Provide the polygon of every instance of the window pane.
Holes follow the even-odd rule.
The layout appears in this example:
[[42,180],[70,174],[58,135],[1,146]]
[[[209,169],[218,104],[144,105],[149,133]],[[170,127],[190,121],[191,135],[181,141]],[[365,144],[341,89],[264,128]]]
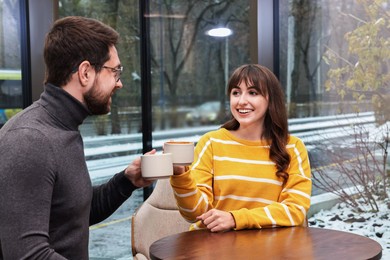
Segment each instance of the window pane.
[[0,127],[11,117],[18,112],[23,105],[22,96],[21,67],[20,33],[20,20],[19,1],[14,1],[7,0],[3,1],[0,1]]
[[59,2],[59,13],[61,17],[72,15],[79,15],[97,19],[109,25],[118,31],[122,37],[117,47],[121,62],[124,67],[124,71],[121,78],[124,87],[113,96],[113,101],[110,114],[106,116],[96,116],[87,119],[81,128],[81,132],[84,137],[97,136],[101,136],[113,134],[121,134],[138,133],[140,130],[140,69],[139,63],[140,59],[139,54],[139,26],[138,1],[132,0],[95,2],[97,1],[78,1],[76,5],[74,1],[68,1],[64,0]]
[[[151,1],[150,11],[152,67],[153,115],[153,124],[154,130],[160,130],[205,125],[217,125],[226,120],[226,89],[227,79],[232,70],[244,63],[249,63],[249,1]],[[207,33],[210,29],[227,28],[231,30],[231,35],[219,37]]]
[[[150,14],[148,18],[150,23],[152,95],[153,147],[161,151],[161,144],[164,138],[169,138],[164,130],[171,130],[173,138],[179,136],[179,132],[189,126],[213,125],[216,129],[226,116],[225,111],[227,101],[225,91],[227,78],[233,69],[249,61],[249,1],[176,1],[150,1]],[[139,1],[132,0],[110,1],[85,1],[59,0],[59,16],[79,15],[98,19],[110,25],[121,34],[121,42],[117,47],[124,71],[121,78],[124,88],[117,92],[114,98],[111,113],[103,116],[88,118],[80,128],[84,141],[87,164],[94,184],[104,181],[112,174],[121,170],[137,156],[141,154],[142,150],[140,63],[140,48]],[[127,220],[117,229],[118,224],[111,224],[111,220],[126,220],[142,201],[142,190],[138,191],[115,214],[105,221],[104,229],[97,226],[92,228],[90,234],[90,257],[106,257],[117,258],[131,255],[130,231]],[[224,25],[232,30],[232,35],[222,38],[206,35],[206,31]],[[186,115],[194,108],[201,105],[207,120],[203,121],[193,113]],[[188,137],[196,136],[198,134],[186,133]]]
[[[332,192],[349,187],[365,186],[363,197],[373,205],[372,199],[386,196],[385,185],[388,174],[386,167],[389,127],[384,124],[390,120],[390,89],[388,84],[390,77],[389,63],[390,21],[388,15],[390,7],[388,1],[351,1],[293,0],[284,5],[280,0],[279,10],[280,66],[280,78],[286,92],[291,131],[303,139],[309,150],[313,176],[313,195],[326,192]],[[362,209],[358,202],[354,207]]]
[[[59,17],[78,15],[97,19],[109,25],[120,33],[120,41],[117,46],[119,57],[124,68],[121,78],[123,88],[116,92],[112,99],[111,113],[105,115],[88,117],[80,127],[80,131],[83,137],[86,158],[89,171],[93,184],[98,184],[106,181],[116,173],[121,171],[142,152],[141,115],[141,97],[140,74],[139,11],[138,0],[104,1],[87,0],[83,1],[61,0],[59,4]],[[105,258],[116,259],[123,257],[131,257],[131,243],[129,218],[142,201],[142,188],[132,194],[131,198],[124,203],[115,213],[101,224],[91,227],[90,233],[89,252],[91,259]]]

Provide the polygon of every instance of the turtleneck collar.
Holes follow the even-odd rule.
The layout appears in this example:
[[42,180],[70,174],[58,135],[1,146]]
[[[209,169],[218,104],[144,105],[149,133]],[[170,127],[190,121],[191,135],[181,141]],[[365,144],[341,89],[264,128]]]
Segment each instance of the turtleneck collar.
[[91,112],[80,102],[66,91],[59,87],[57,87],[51,84],[47,84],[44,91],[41,96],[39,102],[49,113],[52,116],[59,122],[63,125],[71,130],[78,130],[79,125],[81,125],[87,116],[91,115]]

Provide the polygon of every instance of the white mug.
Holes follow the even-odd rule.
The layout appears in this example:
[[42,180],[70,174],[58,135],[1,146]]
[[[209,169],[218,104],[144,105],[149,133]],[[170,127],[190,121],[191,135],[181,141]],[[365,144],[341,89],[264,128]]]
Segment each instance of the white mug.
[[172,154],[168,153],[165,153],[161,154],[149,154],[141,155],[141,173],[144,178],[152,180],[164,178],[167,178],[173,175],[173,169]]
[[193,162],[194,158],[194,143],[192,142],[180,141],[169,141],[164,143],[164,153],[171,153],[172,155],[173,164],[176,165],[180,165],[184,166],[189,165]]

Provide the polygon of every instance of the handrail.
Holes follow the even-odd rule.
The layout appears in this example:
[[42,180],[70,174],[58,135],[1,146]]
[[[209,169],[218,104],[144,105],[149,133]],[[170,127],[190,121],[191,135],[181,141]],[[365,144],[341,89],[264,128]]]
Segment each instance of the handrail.
[[[122,168],[142,153],[142,133],[119,135],[96,137],[84,137],[85,154],[88,168],[91,174],[98,172],[97,175],[107,170],[107,168]],[[375,128],[375,117],[373,112],[364,112],[366,113],[316,117],[289,119],[289,130],[291,134],[300,138],[306,143],[319,141],[328,138],[337,138],[349,136],[354,134],[352,126],[361,127],[368,131]],[[196,143],[202,134],[220,127],[217,124],[212,126],[208,126],[179,129],[172,129],[153,133],[153,148],[161,151],[164,142],[174,139],[192,141]]]

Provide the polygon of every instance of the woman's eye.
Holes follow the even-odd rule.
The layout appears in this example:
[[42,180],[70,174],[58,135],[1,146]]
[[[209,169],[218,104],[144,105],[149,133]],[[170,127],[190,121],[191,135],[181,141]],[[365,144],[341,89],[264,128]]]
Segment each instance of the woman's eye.
[[258,94],[256,91],[250,91],[249,94],[254,96]]
[[232,90],[231,95],[236,96],[240,93],[237,91],[233,91]]

